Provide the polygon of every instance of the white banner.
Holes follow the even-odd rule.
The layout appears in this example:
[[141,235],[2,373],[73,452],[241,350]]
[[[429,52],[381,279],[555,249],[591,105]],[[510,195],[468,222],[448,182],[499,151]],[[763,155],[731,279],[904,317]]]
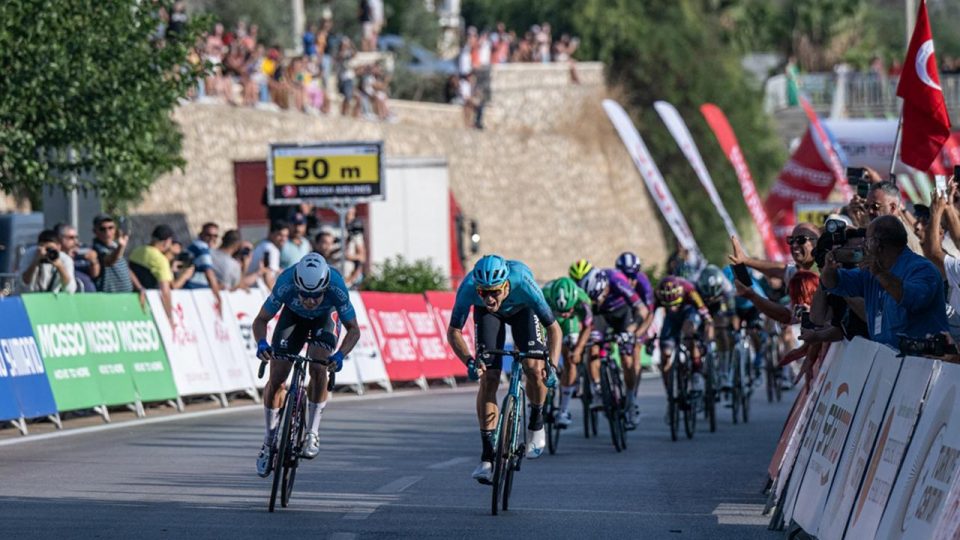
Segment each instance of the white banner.
[[252,324],[260,310],[265,299],[265,292],[259,288],[252,288],[246,291],[239,290],[221,294],[227,301],[236,320],[236,324],[245,354],[245,361],[249,366],[256,389],[262,389],[266,383],[267,377],[258,380],[257,375],[260,362],[256,355],[257,346],[256,341],[253,337]]
[[736,228],[717,191],[714,183],[707,169],[700,153],[684,121],[674,106],[666,101],[658,101],[654,103],[654,107],[660,116],[695,171],[701,183],[707,192],[723,222],[729,236],[739,238]]
[[845,537],[853,539],[862,538],[874,538],[884,509],[886,505],[917,420],[921,403],[925,395],[933,370],[933,362],[927,359],[906,358],[902,367],[881,424],[880,431],[868,464],[862,484],[851,511]]
[[879,347],[867,380],[849,432],[848,439],[837,467],[830,492],[824,505],[816,536],[821,540],[841,540],[853,504],[865,472],[871,452],[877,440],[885,411],[903,363],[905,369],[917,361],[927,361],[914,358],[899,359],[892,350],[886,347]]
[[253,389],[254,383],[242,336],[235,316],[229,303],[225,301],[218,313],[216,299],[211,289],[193,289],[195,290],[174,291],[174,297],[192,295],[199,316],[209,349],[209,355],[214,360],[224,392]]
[[359,293],[355,291],[350,291],[350,299],[357,316],[357,322],[360,328],[360,339],[349,356],[349,361],[355,365],[360,381],[364,383],[375,383],[383,385],[388,391],[392,389],[374,333],[370,323],[367,311]]
[[943,512],[944,503],[960,468],[960,365],[943,364],[939,375],[923,405],[918,423],[879,526],[876,539],[922,538],[931,538]]
[[177,329],[172,329],[161,300],[159,290],[149,290],[147,297],[168,356],[170,367],[180,396],[211,394],[220,394],[221,386],[213,359],[209,357],[209,351],[203,329],[192,298],[178,294],[185,291],[172,291],[173,316]]
[[626,147],[635,165],[641,174],[651,195],[657,204],[672,231],[682,246],[697,253],[701,253],[693,235],[685,219],[640,135],[635,126],[621,106],[615,101],[607,99],[602,102],[604,108]]
[[814,415],[815,420],[821,412],[823,420],[816,425],[811,424],[812,448],[809,461],[803,475],[793,514],[793,520],[808,532],[817,530],[839,460],[846,442],[854,417],[858,412],[858,405],[876,354],[881,346],[877,343],[857,338],[846,346],[843,359],[832,369]]

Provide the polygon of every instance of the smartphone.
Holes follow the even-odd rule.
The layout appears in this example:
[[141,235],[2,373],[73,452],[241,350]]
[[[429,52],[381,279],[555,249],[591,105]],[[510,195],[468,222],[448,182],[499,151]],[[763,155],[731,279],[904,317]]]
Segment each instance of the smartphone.
[[737,281],[744,285],[748,287],[752,286],[753,282],[752,278],[745,264],[741,263],[739,264],[733,265],[733,269],[734,275]]
[[960,165],[955,165],[953,171],[953,181],[956,183],[960,184]]
[[938,194],[942,196],[947,194],[947,179],[946,175],[935,175],[935,180],[936,190]]
[[801,314],[801,328],[805,329],[809,329],[811,330],[816,329],[816,325],[814,325],[810,319],[810,315],[808,311],[803,311]]
[[125,235],[129,235],[129,224],[127,218],[123,216],[119,217],[117,222],[118,226],[119,232]]

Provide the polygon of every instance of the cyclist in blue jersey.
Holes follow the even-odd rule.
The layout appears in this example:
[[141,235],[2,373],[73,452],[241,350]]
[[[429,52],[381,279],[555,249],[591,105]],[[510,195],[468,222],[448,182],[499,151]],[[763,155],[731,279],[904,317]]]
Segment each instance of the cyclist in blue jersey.
[[[263,478],[271,473],[273,444],[279,424],[283,395],[282,389],[293,365],[287,361],[276,361],[273,356],[274,351],[283,354],[298,355],[307,344],[307,357],[319,360],[328,359],[335,363],[336,371],[341,371],[344,356],[354,348],[360,336],[360,331],[344,280],[339,272],[329,267],[323,257],[316,253],[308,253],[294,266],[282,272],[252,325],[252,331],[258,345],[257,355],[261,360],[270,361],[270,375],[263,394],[266,422],[266,435],[257,462],[257,473]],[[302,456],[308,459],[315,458],[319,451],[318,429],[323,410],[327,402],[327,369],[317,364],[309,364],[310,381],[307,391],[308,420],[306,425],[307,433]],[[334,310],[348,331],[337,351],[338,322],[332,317]],[[266,341],[267,324],[279,311],[280,315],[273,334],[272,343]]]
[[[759,383],[759,371],[762,365],[764,346],[766,337],[760,311],[753,302],[738,294],[735,298],[735,308],[737,317],[741,323],[746,326],[755,352],[753,364],[753,379]],[[757,279],[753,279],[751,287],[759,297],[768,298],[760,283]],[[728,280],[733,283],[735,278],[732,265],[727,265],[722,270]]]
[[[522,352],[549,351],[549,360],[552,364],[561,355],[562,331],[530,269],[519,261],[505,259],[496,255],[486,255],[478,261],[468,277],[459,286],[447,333],[448,341],[456,354],[466,365],[471,379],[481,380],[476,403],[482,443],[481,462],[471,476],[479,482],[487,485],[492,482],[494,450],[493,438],[498,416],[497,392],[502,370],[502,359],[498,356],[473,357],[463,337],[462,330],[472,307],[476,334],[476,347],[482,350],[503,349],[506,325],[510,326],[516,347]],[[556,385],[556,364],[550,365],[546,376],[540,360],[526,359],[523,366],[526,377],[526,391],[530,404],[530,414],[527,430],[527,458],[536,458],[541,455],[546,442],[543,424],[543,407],[546,396],[544,382],[551,387]],[[546,328],[547,338],[545,342],[541,325]]]

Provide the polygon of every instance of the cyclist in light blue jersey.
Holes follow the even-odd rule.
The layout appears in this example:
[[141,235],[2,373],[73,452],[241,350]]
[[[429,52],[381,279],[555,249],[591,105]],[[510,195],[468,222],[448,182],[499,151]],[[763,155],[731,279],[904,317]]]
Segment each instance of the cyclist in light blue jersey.
[[[485,356],[474,359],[461,333],[472,307],[476,334],[477,350],[503,349],[506,325],[510,326],[516,347],[522,352],[549,351],[549,362],[556,362],[560,355],[562,342],[562,331],[529,268],[519,261],[508,260],[496,255],[487,255],[479,260],[470,274],[459,286],[447,333],[448,341],[459,358],[466,364],[471,378],[481,380],[477,400],[477,410],[482,442],[481,462],[472,476],[478,483],[491,484],[494,453],[493,437],[498,417],[497,392],[502,370],[502,359],[498,356]],[[553,387],[556,383],[556,367],[554,363],[546,373],[539,359],[526,359],[523,366],[526,377],[526,390],[530,405],[527,439],[527,457],[536,458],[541,455],[546,442],[543,424],[543,407],[546,396],[545,379],[548,386]],[[547,337],[545,341],[541,325],[546,328]]]
[[[328,359],[335,363],[336,371],[340,371],[344,357],[354,348],[360,336],[359,326],[343,279],[339,272],[329,267],[323,257],[316,253],[308,253],[296,265],[282,272],[252,325],[252,331],[258,345],[257,357],[270,363],[270,377],[264,389],[263,397],[266,419],[266,435],[257,462],[258,475],[265,478],[271,471],[273,442],[278,428],[283,397],[282,387],[289,375],[293,363],[274,359],[273,352],[297,356],[307,344],[307,357],[319,360]],[[302,456],[310,460],[319,453],[318,429],[323,410],[327,402],[327,369],[318,364],[309,364],[310,381],[307,391],[308,421],[306,425],[307,433]],[[272,343],[266,341],[267,324],[279,311],[280,315],[273,334]],[[339,323],[333,316],[334,310],[347,332],[338,351],[337,347]]]

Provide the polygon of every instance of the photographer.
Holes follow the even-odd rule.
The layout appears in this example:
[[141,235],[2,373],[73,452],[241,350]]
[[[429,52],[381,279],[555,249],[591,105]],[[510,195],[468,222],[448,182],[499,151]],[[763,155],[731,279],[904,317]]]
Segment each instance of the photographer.
[[897,348],[900,334],[921,338],[929,334],[947,331],[943,284],[939,273],[931,262],[907,249],[907,231],[897,216],[885,215],[873,220],[867,228],[864,257],[856,269],[843,269],[837,259],[837,247],[827,253],[821,275],[821,285],[830,293],[846,297],[864,297],[865,311],[870,339]]
[[272,290],[276,279],[281,272],[280,263],[280,257],[281,251],[288,240],[290,227],[286,221],[273,221],[271,225],[268,237],[260,242],[253,251],[250,265],[246,271],[246,276],[257,275],[262,275],[267,289]]
[[65,292],[72,293],[76,292],[76,282],[73,275],[74,267],[72,259],[65,253],[60,250],[57,234],[52,230],[44,230],[38,236],[37,245],[27,250],[21,259],[19,271],[21,292]]
[[74,276],[77,286],[77,292],[97,292],[94,281],[99,275],[101,271],[96,252],[88,248],[81,248],[77,231],[74,227],[64,223],[58,223],[53,229],[58,238],[60,252],[68,254],[74,264]]
[[246,275],[246,271],[252,257],[253,246],[248,242],[242,241],[239,231],[232,229],[225,233],[219,248],[211,252],[213,269],[225,290],[247,289],[255,284],[257,279],[261,274],[254,274]]
[[165,254],[174,276],[172,284],[172,289],[182,289],[186,288],[188,283],[194,276],[196,272],[195,258],[192,252],[185,250],[179,241],[174,240]]
[[881,216],[894,216],[904,225],[909,249],[915,253],[922,253],[920,242],[913,230],[913,219],[903,210],[902,196],[898,187],[893,182],[885,181],[870,185],[869,192],[866,198],[866,209],[871,221]]

